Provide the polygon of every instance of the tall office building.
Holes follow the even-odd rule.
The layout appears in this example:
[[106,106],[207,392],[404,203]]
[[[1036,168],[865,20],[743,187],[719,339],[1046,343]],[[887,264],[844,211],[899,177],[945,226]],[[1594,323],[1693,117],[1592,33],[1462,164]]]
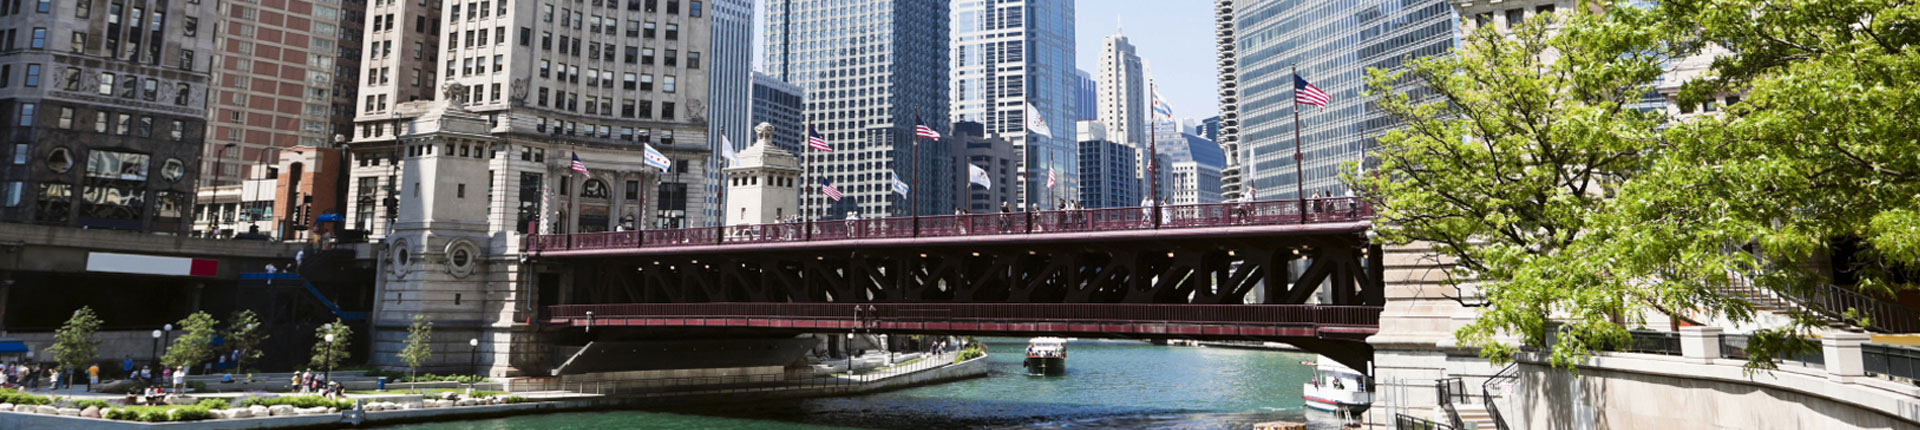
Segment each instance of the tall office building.
[[755,137],[752,133],[750,119],[753,101],[751,92],[754,85],[752,68],[753,0],[706,0],[711,9],[712,29],[711,53],[712,63],[707,69],[712,83],[709,110],[709,131],[712,155],[709,159],[706,187],[706,219],[719,221],[722,175],[725,167],[720,136],[724,135],[731,141],[736,151],[746,148]]
[[776,147],[791,154],[800,154],[804,149],[804,133],[802,117],[804,108],[805,94],[801,88],[762,73],[754,72],[753,79],[751,123],[755,125],[765,123],[775,126],[772,140]]
[[1235,31],[1236,3],[1240,0],[1214,0],[1216,20],[1215,27],[1219,110],[1218,133],[1211,138],[1220,145],[1227,158],[1227,164],[1222,170],[1223,199],[1233,201],[1243,200],[1242,178],[1243,154],[1238,143],[1239,105],[1237,37]]
[[[988,213],[998,211],[1003,204],[1014,205],[1019,182],[1017,175],[1018,151],[1007,139],[985,137],[984,125],[974,122],[957,122],[952,125],[952,158],[963,161],[964,165],[959,165],[954,169],[958,209],[964,209],[972,213]],[[977,166],[987,173],[987,186],[971,183],[971,169],[967,165]]]
[[1090,73],[1076,69],[1075,112],[1074,121],[1087,121],[1099,119],[1098,86]]
[[[943,133],[947,132],[949,78],[948,5],[947,0],[771,0],[766,3],[766,73],[806,90],[805,125],[821,133],[833,152],[807,149],[802,158],[807,175],[802,194],[802,209],[808,217],[840,217],[852,211],[868,216],[948,213],[954,201],[951,170],[939,170],[940,166],[954,167],[946,147],[934,141],[914,138],[915,115],[927,126]],[[918,207],[911,211],[897,207],[915,199],[898,199],[890,186],[893,171],[910,183],[917,174]],[[836,203],[818,192],[823,180],[830,180],[846,197]]]
[[[1032,178],[1016,189],[1014,204],[1038,203],[1041,208],[1051,207],[1058,200],[1046,196],[1058,192],[1072,193],[1075,181],[1058,178],[1077,170],[1076,143],[1065,126],[1073,122],[1079,84],[1074,66],[1074,3],[1055,0],[952,0],[952,117],[955,122],[972,122],[984,125],[985,137],[1006,139],[1014,144],[1019,178]],[[1051,135],[1033,133],[1027,119],[1029,106],[1038,110]],[[1044,175],[1050,170],[1057,172],[1055,189],[1047,189]]]
[[210,81],[215,29],[211,17],[216,16],[215,2],[130,1],[113,3],[36,0],[0,4],[0,119],[0,132],[9,137],[6,147],[11,162],[0,166],[0,221],[177,234],[187,230],[196,186],[211,169],[200,168],[208,103],[205,96]]
[[1155,120],[1155,136],[1156,146],[1162,160],[1164,171],[1160,176],[1161,197],[1169,204],[1217,203],[1221,201],[1220,172],[1225,163],[1225,155],[1215,142],[1185,131],[1180,124],[1167,120]]
[[1238,0],[1215,2],[1221,23],[1215,34],[1222,50],[1220,68],[1223,139],[1240,160],[1228,173],[1236,175],[1248,163],[1256,164],[1258,198],[1295,199],[1295,182],[1292,67],[1298,66],[1300,75],[1331,96],[1332,102],[1325,107],[1299,106],[1300,133],[1304,158],[1302,183],[1306,194],[1341,195],[1348,191],[1339,176],[1345,163],[1364,163],[1365,154],[1385,131],[1400,126],[1383,113],[1368,107],[1370,98],[1363,95],[1367,68],[1397,68],[1407,59],[1445,54],[1453,48],[1454,16],[1446,0],[1364,0],[1357,3],[1306,3],[1277,0]]
[[1092,120],[1078,121],[1079,156],[1081,168],[1078,179],[1081,185],[1077,203],[1089,208],[1129,207],[1140,205],[1142,188],[1138,174],[1137,160],[1139,156],[1134,146],[1109,140],[1102,123]]
[[1107,37],[1104,42],[1097,73],[1097,94],[1098,115],[1111,141],[1142,146],[1146,145],[1148,139],[1146,125],[1148,114],[1147,98],[1150,85],[1142,61],[1124,35],[1117,33]]
[[1217,143],[1219,138],[1220,125],[1221,117],[1218,115],[1201,120],[1197,130],[1195,134],[1199,135]]

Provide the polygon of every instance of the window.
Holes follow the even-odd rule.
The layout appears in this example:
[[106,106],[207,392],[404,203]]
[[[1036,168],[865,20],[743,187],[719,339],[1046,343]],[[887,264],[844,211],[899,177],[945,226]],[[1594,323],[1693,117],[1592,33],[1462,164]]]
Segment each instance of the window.
[[702,1],[689,1],[689,16],[694,17],[698,17],[702,16]]
[[635,90],[637,87],[637,79],[636,74],[632,73],[625,73],[623,77],[624,85],[624,90]]
[[88,33],[77,31],[71,34],[70,43],[70,51],[74,53],[81,53],[85,52],[88,37]]
[[47,30],[44,28],[34,28],[31,34],[30,49],[45,49],[46,45]]
[[663,64],[665,66],[672,67],[677,66],[678,62],[677,58],[678,56],[678,50],[674,49],[666,49]]
[[679,0],[667,0],[667,14],[679,14]]
[[656,24],[653,22],[646,22],[644,25],[643,36],[647,38],[652,38],[656,37]]
[[90,10],[92,1],[80,1],[75,3],[76,6],[75,11],[75,18],[90,18]]
[[30,155],[30,144],[18,143],[14,144],[13,155],[13,164],[18,165],[26,164]]
[[[671,102],[663,102],[660,117],[663,119],[675,119],[675,103]],[[670,137],[670,131],[666,130],[663,130],[663,139]],[[671,140],[663,140],[663,142],[671,144]]]
[[198,19],[195,17],[186,17],[183,23],[183,31],[185,36],[192,37],[197,36]]
[[653,91],[653,84],[654,80],[653,75],[649,74],[645,75],[640,75],[640,90],[645,91]]
[[62,129],[69,129],[73,128],[74,120],[76,113],[74,109],[69,107],[61,107],[58,119],[58,127]]
[[687,67],[690,69],[700,69],[700,52],[689,52],[687,56]]
[[35,115],[37,107],[37,103],[20,103],[18,119],[15,125],[24,127],[33,125]]
[[180,51],[179,62],[179,68],[186,70],[192,70],[194,62],[194,51],[190,50],[183,50]]
[[640,49],[640,64],[650,65],[649,66],[653,65],[653,48]]
[[1505,16],[1508,28],[1516,28],[1524,23],[1525,10],[1520,8],[1505,10]]
[[663,92],[671,93],[676,92],[676,76],[663,76],[662,89]]
[[114,86],[115,75],[109,72],[101,72],[99,75],[99,82],[97,92],[100,95],[112,95]]
[[665,40],[678,40],[679,30],[679,26],[676,24],[670,24],[672,23],[666,25],[665,30]]
[[26,87],[38,87],[40,83],[42,65],[38,64],[27,64],[23,84]]
[[186,128],[185,122],[181,120],[172,120],[171,122],[170,139],[174,141],[183,141]]

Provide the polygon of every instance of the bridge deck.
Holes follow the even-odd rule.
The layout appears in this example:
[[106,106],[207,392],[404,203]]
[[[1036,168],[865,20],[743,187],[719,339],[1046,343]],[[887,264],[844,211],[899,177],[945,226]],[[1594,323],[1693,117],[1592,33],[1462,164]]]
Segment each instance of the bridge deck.
[[714,227],[528,236],[526,250],[542,257],[590,257],[597,256],[770,251],[825,247],[886,247],[964,244],[989,245],[1057,241],[1135,240],[1168,237],[1196,238],[1247,235],[1310,235],[1363,232],[1374,213],[1370,205],[1356,197],[1327,199],[1164,206],[1157,217],[1152,209],[1144,207],[820,221]]
[[1269,339],[1273,340],[1308,339],[1359,341],[1376,332],[1381,308],[1373,306],[1132,304],[888,303],[682,303],[674,304],[608,304],[551,306],[548,324],[580,328],[597,327],[674,328],[698,327],[810,331],[870,330],[878,332],[1001,335],[1047,334],[1089,337]]

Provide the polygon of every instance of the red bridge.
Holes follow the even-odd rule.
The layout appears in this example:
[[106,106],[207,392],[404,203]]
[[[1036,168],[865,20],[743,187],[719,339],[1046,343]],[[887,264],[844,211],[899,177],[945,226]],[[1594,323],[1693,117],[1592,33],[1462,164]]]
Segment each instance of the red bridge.
[[1329,199],[1125,208],[821,221],[758,225],[534,236],[526,244],[529,262],[557,267],[565,279],[541,283],[542,319],[550,328],[624,337],[751,336],[862,330],[884,333],[917,333],[1282,341],[1361,367],[1372,351],[1362,340],[1377,331],[1379,308],[1384,302],[1381,252],[1364,237],[1374,212],[1365,202],[1351,198]]

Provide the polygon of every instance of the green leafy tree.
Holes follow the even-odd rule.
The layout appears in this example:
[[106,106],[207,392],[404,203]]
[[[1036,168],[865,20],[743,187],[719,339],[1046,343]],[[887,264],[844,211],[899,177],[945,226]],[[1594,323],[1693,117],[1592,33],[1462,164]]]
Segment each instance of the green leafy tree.
[[[85,366],[97,357],[97,348],[101,342],[94,338],[102,322],[91,308],[84,306],[74,312],[73,316],[55,332],[55,341],[49,351],[64,372]],[[71,395],[71,385],[69,385],[69,395]]]
[[205,312],[196,312],[176,323],[180,328],[181,334],[175,337],[162,359],[164,365],[171,367],[184,367],[190,372],[195,366],[213,359],[216,352],[212,343],[217,334],[218,321]]
[[408,336],[405,346],[397,355],[409,364],[409,380],[413,377],[419,366],[429,360],[432,354],[431,347],[431,339],[433,327],[432,321],[423,315],[415,315],[408,331]]
[[[1617,340],[1627,336],[1619,322],[1639,305],[1660,305],[1659,300],[1637,290],[1590,285],[1590,280],[1537,271],[1539,267],[1584,261],[1569,249],[1592,231],[1589,219],[1606,209],[1608,194],[1640,169],[1645,155],[1657,146],[1661,115],[1632,109],[1674,53],[1662,50],[1654,12],[1629,10],[1603,16],[1574,13],[1532,19],[1502,35],[1489,26],[1473,32],[1452,55],[1413,59],[1400,71],[1370,70],[1369,90],[1380,109],[1406,125],[1379,138],[1378,174],[1346,176],[1348,181],[1375,198],[1380,214],[1374,228],[1387,242],[1428,242],[1457,261],[1451,279],[1478,283],[1489,304],[1479,319],[1456,335],[1498,361],[1511,356],[1513,345],[1498,340],[1498,335],[1517,333],[1537,344],[1544,343],[1551,317],[1560,318],[1572,335],[1555,344],[1556,363],[1585,354],[1584,340]],[[1561,28],[1549,30],[1549,19],[1561,19]]]
[[228,351],[234,354],[236,370],[243,372],[251,372],[255,363],[264,355],[260,348],[270,336],[265,333],[255,313],[249,309],[244,309],[235,312],[229,319],[224,335]]
[[[338,317],[334,322],[323,325],[315,330],[315,342],[309,364],[318,368],[337,368],[339,363],[351,357],[348,351],[352,334],[351,328],[344,324]],[[335,337],[331,343],[326,340],[327,334],[331,334]]]

